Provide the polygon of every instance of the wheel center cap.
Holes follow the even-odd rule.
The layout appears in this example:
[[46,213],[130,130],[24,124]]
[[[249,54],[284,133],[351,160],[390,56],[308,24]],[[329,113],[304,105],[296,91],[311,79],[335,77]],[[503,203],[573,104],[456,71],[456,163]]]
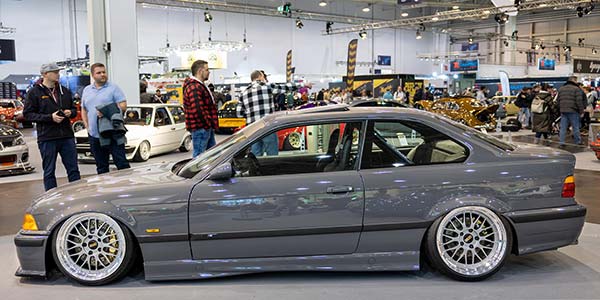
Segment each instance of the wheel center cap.
[[98,243],[95,241],[90,241],[88,245],[90,249],[94,250],[98,247]]
[[468,234],[464,236],[463,241],[466,243],[471,243],[473,240],[473,236],[470,234]]

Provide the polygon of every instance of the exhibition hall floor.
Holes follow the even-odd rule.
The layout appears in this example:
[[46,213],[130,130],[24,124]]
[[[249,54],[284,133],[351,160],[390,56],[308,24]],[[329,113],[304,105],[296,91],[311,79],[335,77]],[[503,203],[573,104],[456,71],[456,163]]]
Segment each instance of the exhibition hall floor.
[[[63,275],[55,274],[48,280],[14,277],[18,264],[12,238],[21,225],[23,212],[33,198],[43,192],[41,164],[33,131],[27,131],[26,135],[36,172],[27,176],[0,177],[0,263],[3,267],[0,273],[0,299],[92,299],[96,298],[125,299],[295,299],[462,299],[600,299],[600,205],[598,198],[600,187],[597,183],[600,178],[600,163],[587,147],[572,145],[566,149],[576,155],[576,200],[588,207],[587,222],[578,244],[552,251],[518,257],[513,255],[500,272],[486,281],[474,283],[455,282],[436,272],[425,270],[417,272],[379,272],[375,273],[359,272],[329,273],[322,272],[258,274],[196,281],[150,282],[144,281],[142,273],[129,276],[119,283],[101,287],[85,287],[69,281]],[[152,158],[149,162],[132,164],[133,167],[156,162],[180,160],[189,157],[191,153],[175,152]],[[530,132],[520,132],[511,136],[515,141],[528,142],[533,140]],[[95,165],[80,166],[82,177],[95,175]],[[65,183],[63,166],[59,163],[57,170],[59,185]],[[549,143],[550,147],[556,147],[558,143]],[[217,141],[227,136],[219,135]]]

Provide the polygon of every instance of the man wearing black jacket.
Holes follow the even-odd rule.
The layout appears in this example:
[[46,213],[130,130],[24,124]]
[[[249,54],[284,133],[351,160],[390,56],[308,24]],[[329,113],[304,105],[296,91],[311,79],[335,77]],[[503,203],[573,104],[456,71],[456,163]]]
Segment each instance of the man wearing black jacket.
[[67,172],[69,182],[80,180],[80,173],[78,169],[76,148],[73,131],[70,122],[70,118],[74,118],[77,113],[70,90],[58,83],[60,68],[54,63],[41,65],[41,74],[43,79],[30,89],[26,96],[23,114],[27,121],[36,122],[38,145],[42,159],[44,175],[44,186],[46,191],[57,186],[55,174],[57,154],[60,154],[64,166]]

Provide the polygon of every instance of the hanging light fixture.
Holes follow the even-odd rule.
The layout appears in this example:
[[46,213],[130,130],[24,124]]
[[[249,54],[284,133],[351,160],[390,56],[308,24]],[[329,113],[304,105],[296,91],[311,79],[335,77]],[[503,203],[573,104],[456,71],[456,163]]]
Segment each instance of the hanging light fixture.
[[204,21],[208,23],[210,23],[213,19],[213,17],[207,9],[204,13]]
[[366,4],[368,5],[363,8],[362,7],[362,11],[366,13],[366,12],[370,12],[371,10],[371,4]]
[[422,39],[422,35],[420,30],[417,30],[416,35],[416,39],[418,40]]
[[408,17],[410,15],[406,12],[404,12],[400,14],[402,15],[400,16],[404,17]]
[[302,29],[304,25],[303,24],[300,18],[297,18],[295,24],[298,29]]
[[508,15],[504,13],[500,13],[495,15],[495,20],[498,24],[503,25],[509,22],[509,17]]
[[358,33],[360,34],[358,34],[360,38],[364,40],[365,39],[367,38],[367,32],[364,28]]
[[329,36],[330,33],[331,35],[332,25],[335,23],[331,21],[327,21],[329,22],[326,22],[326,32]]
[[321,7],[323,7],[327,6],[327,2],[325,1],[320,1],[318,5]]
[[594,48],[592,48],[592,54],[597,55],[598,54],[598,50]]

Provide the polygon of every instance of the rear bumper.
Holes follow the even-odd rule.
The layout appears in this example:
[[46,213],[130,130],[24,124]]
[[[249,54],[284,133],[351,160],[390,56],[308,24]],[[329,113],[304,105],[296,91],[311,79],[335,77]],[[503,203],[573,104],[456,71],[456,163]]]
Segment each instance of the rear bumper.
[[511,222],[515,229],[518,248],[518,254],[524,254],[537,252],[547,250],[555,249],[577,243],[578,238],[585,222],[586,208],[580,205],[573,205],[562,207],[541,209],[520,211],[516,211],[504,214]]
[[49,238],[49,233],[44,231],[28,232],[21,231],[14,237],[14,241],[20,266],[16,271],[15,276],[46,276],[47,272],[46,267],[46,249]]

